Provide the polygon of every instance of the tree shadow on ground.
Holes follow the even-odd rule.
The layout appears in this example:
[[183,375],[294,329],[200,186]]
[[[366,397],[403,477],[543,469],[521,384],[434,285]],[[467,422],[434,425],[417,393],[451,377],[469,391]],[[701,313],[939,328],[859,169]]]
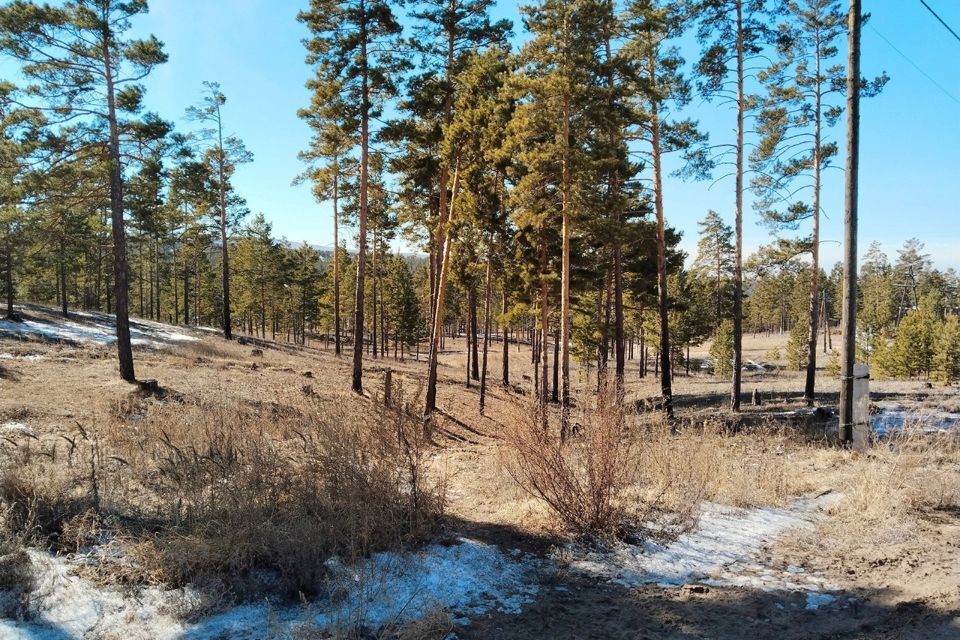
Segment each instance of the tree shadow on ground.
[[[535,600],[524,605],[521,614],[495,612],[471,618],[471,624],[455,629],[458,640],[515,640],[541,638],[552,640],[610,639],[721,640],[786,640],[846,638],[880,640],[960,639],[960,612],[937,609],[922,601],[906,601],[895,589],[830,592],[836,599],[809,610],[806,591],[769,591],[751,588],[712,586],[691,583],[683,587],[663,587],[653,584],[630,587],[573,572],[559,563],[548,563],[538,572],[539,592]],[[516,549],[542,557],[564,540],[560,536],[530,534],[511,526],[447,518],[447,530],[507,549]]]

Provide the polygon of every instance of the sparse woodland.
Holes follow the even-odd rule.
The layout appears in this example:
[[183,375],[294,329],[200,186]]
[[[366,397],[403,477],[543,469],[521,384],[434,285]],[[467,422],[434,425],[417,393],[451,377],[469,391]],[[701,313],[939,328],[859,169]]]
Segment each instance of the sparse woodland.
[[[42,428],[0,434],[0,591],[1,617],[30,619],[29,546],[65,555],[110,548],[78,572],[86,581],[129,588],[197,589],[177,618],[192,623],[233,606],[280,595],[282,601],[348,598],[349,584],[331,585],[341,563],[365,562],[376,554],[497,532],[496,542],[538,553],[574,540],[630,544],[689,533],[702,503],[789,509],[798,496],[844,494],[824,527],[799,535],[782,554],[815,554],[816,535],[837,536],[836,553],[862,554],[850,531],[879,545],[948,538],[959,530],[960,456],[956,435],[908,436],[861,457],[835,445],[836,425],[804,407],[835,407],[840,369],[843,268],[821,259],[821,219],[844,212],[823,187],[827,169],[843,166],[848,12],[840,0],[541,0],[521,6],[522,25],[494,19],[494,0],[304,0],[301,12],[310,101],[297,114],[309,126],[294,183],[308,185],[329,216],[329,248],[275,235],[270,211],[251,211],[234,178],[240,165],[258,166],[233,120],[229,92],[215,80],[183,91],[201,98],[179,114],[146,111],[144,79],[167,60],[161,34],[131,37],[148,0],[11,1],[0,3],[0,137],[0,288],[3,298],[0,423]],[[920,239],[896,247],[864,246],[858,274],[856,351],[888,399],[954,415],[960,371],[960,274],[935,266]],[[448,636],[455,610],[370,626],[351,619],[269,637],[497,637],[503,621]],[[114,336],[91,347],[80,338],[42,345],[16,328],[38,322],[108,323]],[[666,176],[715,183],[696,228],[679,228]],[[859,95],[883,101],[884,70],[866,68]],[[771,242],[745,254],[742,229],[748,224],[768,228]],[[700,126],[697,108],[723,111],[730,124],[718,132]],[[155,323],[177,326],[174,340],[149,343]],[[817,569],[837,576],[843,563],[830,556]],[[60,385],[77,406],[48,397]],[[684,236],[697,239],[692,256],[680,249]]]

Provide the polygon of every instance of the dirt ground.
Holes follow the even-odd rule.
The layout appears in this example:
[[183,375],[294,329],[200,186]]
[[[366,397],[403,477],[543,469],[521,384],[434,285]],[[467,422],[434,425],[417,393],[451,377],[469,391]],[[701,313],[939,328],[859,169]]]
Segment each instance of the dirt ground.
[[[540,596],[519,615],[495,614],[475,618],[469,626],[456,628],[454,638],[649,638],[653,639],[732,638],[960,638],[960,511],[955,507],[929,508],[876,531],[847,530],[828,519],[815,529],[772,540],[763,548],[763,561],[773,567],[799,566],[841,587],[843,596],[831,605],[808,611],[799,595],[753,589],[696,585],[668,589],[654,585],[629,588],[570,572],[552,571],[541,576]],[[515,416],[516,402],[532,388],[529,347],[510,345],[511,389],[499,385],[502,345],[494,342],[489,357],[489,395],[484,415],[479,414],[477,382],[467,390],[463,342],[448,339],[441,359],[438,404],[442,409],[430,466],[446,480],[447,494],[444,534],[469,536],[505,547],[544,555],[565,539],[542,506],[513,483],[504,464],[498,432]],[[135,353],[138,378],[158,380],[162,386],[183,394],[238,397],[250,401],[279,402],[308,389],[323,396],[347,396],[351,363],[321,342],[302,348],[276,344],[258,345],[229,343],[208,332],[191,331],[199,339],[159,350],[139,348]],[[38,438],[55,438],[118,412],[132,388],[118,379],[112,347],[65,345],[0,337],[0,394],[0,424],[12,421],[30,424]],[[810,486],[845,493],[859,481],[858,455],[823,444],[802,451],[816,451],[800,471]],[[676,402],[681,418],[724,415],[729,383],[704,375],[680,376],[675,381]],[[795,372],[760,375],[746,374],[744,392],[758,390],[765,401],[761,407],[743,406],[749,415],[801,407],[802,379]],[[364,383],[368,395],[381,394],[387,367],[410,403],[417,402],[425,374],[424,361],[366,358]],[[873,397],[897,401],[914,408],[955,410],[960,403],[956,389],[929,388],[924,382],[875,382]],[[652,372],[641,378],[637,361],[628,362],[627,393],[630,400],[656,396],[659,388]],[[747,336],[747,358],[760,360],[775,345],[783,349],[787,336]],[[838,384],[821,375],[818,401],[827,406],[836,404]],[[579,392],[595,385],[594,372],[576,368],[573,376]],[[960,468],[939,469],[949,482],[960,483]],[[745,435],[737,446],[750,446]]]

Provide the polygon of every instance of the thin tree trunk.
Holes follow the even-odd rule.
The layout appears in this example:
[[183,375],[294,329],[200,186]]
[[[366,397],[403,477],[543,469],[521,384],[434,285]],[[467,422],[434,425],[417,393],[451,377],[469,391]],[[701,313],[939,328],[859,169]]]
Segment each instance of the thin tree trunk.
[[6,314],[8,319],[14,317],[14,304],[15,300],[14,279],[13,272],[14,272],[13,249],[11,241],[8,238],[5,255],[6,268],[5,273]]
[[[446,243],[443,250],[437,282],[436,299],[430,344],[428,367],[428,375],[424,416],[428,421],[436,407],[438,355],[443,324],[443,308],[445,296],[446,282],[448,278],[450,255],[450,244]],[[455,167],[452,191],[452,196],[450,200],[449,212],[441,211],[441,218],[438,223],[438,232],[454,220],[456,198],[459,182],[459,159]]]
[[[570,309],[570,289],[571,213],[572,203],[570,193],[571,176],[570,165],[570,94],[565,91],[563,98],[563,132],[562,201],[562,260],[560,329],[558,333],[561,380],[560,400],[561,406],[560,437],[562,442],[566,440],[569,429],[570,403],[570,342],[571,332]],[[565,14],[565,29],[567,19]]]
[[[658,102],[653,98],[650,102],[651,112],[652,152],[654,179],[654,195],[657,224],[657,281],[658,307],[660,323],[660,363],[661,389],[664,411],[671,417],[673,412],[672,399],[672,385],[670,361],[670,353],[667,279],[666,266],[665,225],[662,190],[661,150],[660,141]],[[652,48],[648,60],[651,84],[656,86],[656,77],[654,53]]]
[[359,0],[359,12],[364,17],[360,25],[361,107],[361,151],[360,168],[357,269],[354,317],[354,345],[352,383],[352,390],[359,394],[363,392],[362,377],[364,310],[364,294],[366,259],[366,241],[368,204],[369,132],[370,102],[367,57],[367,32],[365,0]]
[[119,129],[116,117],[112,62],[112,43],[110,38],[103,38],[102,49],[107,89],[109,136],[108,154],[109,168],[109,187],[114,266],[114,294],[116,314],[117,349],[120,377],[129,382],[135,382],[135,373],[130,336],[128,306],[128,281],[126,247],[126,235],[124,227],[123,181],[120,152]]
[[480,382],[480,412],[482,415],[485,407],[488,355],[490,341],[491,323],[492,271],[492,260],[493,254],[492,241],[488,245],[485,281],[484,324],[482,358]]
[[813,227],[811,243],[811,279],[809,303],[809,313],[806,378],[805,383],[804,398],[807,405],[812,406],[815,400],[815,391],[817,348],[817,336],[819,325],[819,304],[820,300],[819,285],[820,268],[819,264],[821,175],[820,158],[822,107],[821,91],[819,81],[821,64],[819,35],[816,41],[816,69],[817,85],[815,101],[813,163]]
[[471,375],[473,379],[479,381],[480,377],[478,351],[478,310],[476,285],[472,282],[470,286],[469,299],[470,343],[472,351],[472,360]]
[[339,214],[338,210],[339,192],[339,157],[334,157],[336,165],[333,184],[333,238],[334,242],[333,257],[334,315],[334,329],[335,355],[339,357],[342,353],[341,336],[340,278],[339,261]]
[[549,426],[548,405],[548,371],[547,340],[549,320],[549,285],[546,279],[547,258],[546,241],[544,237],[544,230],[541,226],[540,233],[540,269],[541,281],[540,301],[541,325],[539,339],[539,351],[540,363],[542,367],[540,387],[540,417],[542,429],[546,432]]
[[[500,328],[504,334],[502,360],[502,384],[508,387],[510,383],[509,366],[509,350],[508,327],[504,326]],[[505,318],[508,311],[508,301],[505,283],[502,283],[502,313]]]

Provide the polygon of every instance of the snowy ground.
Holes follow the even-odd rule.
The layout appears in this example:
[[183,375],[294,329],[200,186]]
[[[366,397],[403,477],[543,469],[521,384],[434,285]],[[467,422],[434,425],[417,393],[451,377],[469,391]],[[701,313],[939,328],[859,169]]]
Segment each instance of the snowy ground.
[[[108,345],[116,342],[115,316],[100,313],[73,311],[70,315],[83,321],[79,322],[64,319],[53,322],[37,320],[26,320],[22,322],[16,322],[9,320],[0,320],[0,336],[4,335],[21,338],[34,338],[78,344],[91,344]],[[158,348],[175,343],[198,341],[198,338],[178,331],[172,326],[145,320],[131,320],[131,337],[133,345]]]
[[[380,553],[357,565],[347,566],[331,559],[330,599],[297,607],[261,603],[239,606],[195,624],[182,623],[174,614],[197,596],[187,591],[140,590],[135,594],[97,586],[71,573],[84,557],[60,558],[32,551],[39,586],[31,596],[31,622],[0,620],[0,640],[72,640],[106,633],[129,640],[164,639],[212,640],[227,637],[241,640],[265,637],[289,637],[301,624],[323,629],[363,626],[379,629],[422,617],[437,608],[453,614],[456,624],[470,624],[470,619],[493,611],[516,615],[539,595],[538,572],[550,562],[462,537],[450,545],[432,544],[415,553]],[[577,571],[629,587],[653,583],[669,588],[695,583],[723,586],[741,586],[770,591],[803,592],[808,610],[833,603],[835,588],[797,566],[780,571],[764,565],[758,557],[763,547],[788,530],[811,527],[820,510],[841,498],[831,494],[799,500],[784,509],[762,508],[743,510],[707,504],[695,531],[683,535],[667,546],[622,544],[600,551],[573,552],[569,564]]]
[[808,593],[808,607],[814,608],[831,601],[831,585],[797,567],[788,567],[784,572],[765,565],[756,558],[763,548],[788,530],[811,527],[821,509],[837,502],[841,497],[836,494],[829,493],[815,498],[800,499],[781,509],[767,507],[744,510],[713,504],[704,505],[696,530],[684,534],[668,545],[662,546],[649,542],[642,546],[623,543],[601,550],[572,550],[572,566],[581,572],[606,579],[626,587],[634,587],[644,584],[656,584],[667,588],[699,583],[717,586],[740,586],[769,591],[800,591]]
[[276,607],[266,603],[237,607],[193,625],[178,621],[173,614],[196,597],[191,592],[144,589],[133,594],[110,588],[99,588],[70,571],[84,560],[80,557],[60,558],[32,551],[38,586],[30,598],[31,622],[0,620],[0,639],[35,640],[70,640],[106,633],[129,640],[168,639],[212,640],[227,637],[234,639],[284,637],[303,624],[325,629],[363,625],[376,629],[420,618],[432,610],[443,609],[455,615],[458,623],[467,624],[470,617],[493,611],[517,614],[539,591],[534,576],[538,562],[517,553],[503,554],[497,547],[462,538],[452,545],[430,545],[416,553],[381,553],[356,566],[348,567],[332,562],[331,592],[336,595],[335,604],[319,602],[303,607]]
[[870,426],[875,436],[881,438],[892,433],[915,430],[924,433],[936,433],[946,431],[960,427],[960,414],[937,410],[910,411],[897,403],[890,402],[876,404],[878,411],[870,416]]

